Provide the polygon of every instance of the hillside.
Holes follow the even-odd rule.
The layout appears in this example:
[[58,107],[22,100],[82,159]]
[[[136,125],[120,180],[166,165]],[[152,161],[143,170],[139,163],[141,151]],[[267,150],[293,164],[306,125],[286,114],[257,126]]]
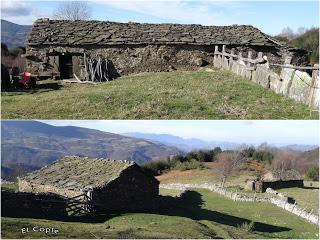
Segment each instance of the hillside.
[[8,48],[12,48],[25,45],[24,44],[27,36],[31,31],[31,26],[29,25],[20,25],[1,19],[1,43],[5,43],[8,47]]
[[305,105],[297,103],[293,100],[277,94],[272,91],[234,74],[228,71],[207,69],[206,71],[183,71],[152,73],[146,73],[121,77],[115,80],[96,85],[88,84],[70,84],[54,81],[47,81],[39,82],[37,88],[29,91],[18,91],[2,92],[2,119],[9,119],[318,119],[318,113]]
[[32,167],[40,167],[46,165],[63,156],[68,155],[79,155],[91,157],[134,160],[139,164],[150,160],[156,157],[174,155],[182,152],[176,148],[167,146],[159,143],[157,144],[147,141],[139,139],[127,137],[121,135],[84,128],[74,127],[57,127],[34,121],[2,121],[1,129],[2,135],[2,166],[10,169],[3,169],[4,174],[11,169],[17,167],[17,163]]
[[309,51],[310,52],[309,59],[311,64],[318,63],[319,63],[319,28],[313,28],[309,30],[302,35],[294,39],[290,42],[290,44],[298,48],[304,49]]

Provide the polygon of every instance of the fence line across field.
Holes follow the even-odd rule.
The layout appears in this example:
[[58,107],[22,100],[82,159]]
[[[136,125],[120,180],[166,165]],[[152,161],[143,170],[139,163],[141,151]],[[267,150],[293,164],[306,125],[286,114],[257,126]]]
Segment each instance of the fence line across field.
[[[319,75],[319,66],[317,63],[313,66],[297,66],[291,65],[292,57],[286,55],[284,64],[270,63],[266,55],[264,57],[262,52],[258,52],[256,60],[252,58],[253,54],[252,50],[247,52],[247,57],[243,57],[243,51],[236,54],[233,47],[228,54],[226,51],[226,46],[222,45],[222,51],[219,51],[219,46],[215,46],[214,55],[213,66],[217,68],[221,68],[232,72],[250,80],[264,87],[272,90],[277,93],[293,99],[298,102],[303,103],[313,108],[318,110],[320,103],[320,92],[319,88],[320,84]],[[269,67],[281,67],[281,74],[277,73]],[[305,71],[313,71],[311,76]]]
[[250,196],[239,194],[238,193],[220,186],[216,184],[187,184],[173,183],[171,184],[160,184],[160,188],[166,189],[170,189],[186,191],[188,189],[196,188],[203,189],[207,189],[214,192],[226,197],[234,201],[243,202],[264,202],[271,203],[288,211],[300,217],[305,219],[309,222],[314,224],[319,225],[319,215],[313,214],[313,210],[309,211],[297,205],[297,203],[292,204],[282,199],[283,197],[279,198],[275,197],[257,197],[255,192],[254,196]]

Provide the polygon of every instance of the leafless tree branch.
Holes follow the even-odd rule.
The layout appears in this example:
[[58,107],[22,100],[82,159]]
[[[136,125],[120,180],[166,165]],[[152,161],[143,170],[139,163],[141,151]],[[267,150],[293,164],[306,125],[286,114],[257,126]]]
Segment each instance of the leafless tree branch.
[[59,5],[57,9],[53,15],[54,19],[63,20],[85,20],[90,19],[91,15],[91,8],[88,4],[87,2],[77,1],[73,1],[69,2],[64,2]]

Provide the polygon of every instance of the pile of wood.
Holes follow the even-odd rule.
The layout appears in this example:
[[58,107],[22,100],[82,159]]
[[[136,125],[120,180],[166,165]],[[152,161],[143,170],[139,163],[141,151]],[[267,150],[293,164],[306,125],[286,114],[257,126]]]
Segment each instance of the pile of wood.
[[92,58],[84,53],[84,74],[81,74],[81,78],[75,74],[73,74],[75,80],[65,80],[65,82],[87,83],[91,83],[95,84],[97,83],[111,80],[110,71],[109,67],[108,66],[108,59],[101,57],[96,58]]

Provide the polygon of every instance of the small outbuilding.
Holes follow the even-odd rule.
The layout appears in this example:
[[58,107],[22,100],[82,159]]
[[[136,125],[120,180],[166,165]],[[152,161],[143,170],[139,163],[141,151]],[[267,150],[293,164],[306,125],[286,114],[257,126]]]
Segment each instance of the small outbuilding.
[[132,161],[122,160],[96,159],[91,159],[84,157],[68,156],[27,175],[19,180],[19,191],[28,192],[40,192],[55,193],[70,199],[82,195],[88,196],[90,203],[100,210],[108,211],[127,210],[135,210],[147,208],[159,194],[159,182],[152,176],[144,172],[137,164]]
[[280,170],[276,170],[270,171],[257,178],[256,180],[248,180],[246,183],[246,189],[258,192],[265,192],[267,188],[277,189],[293,187],[303,187],[303,179],[299,173],[295,170],[291,169],[292,170],[286,170],[282,171]]

